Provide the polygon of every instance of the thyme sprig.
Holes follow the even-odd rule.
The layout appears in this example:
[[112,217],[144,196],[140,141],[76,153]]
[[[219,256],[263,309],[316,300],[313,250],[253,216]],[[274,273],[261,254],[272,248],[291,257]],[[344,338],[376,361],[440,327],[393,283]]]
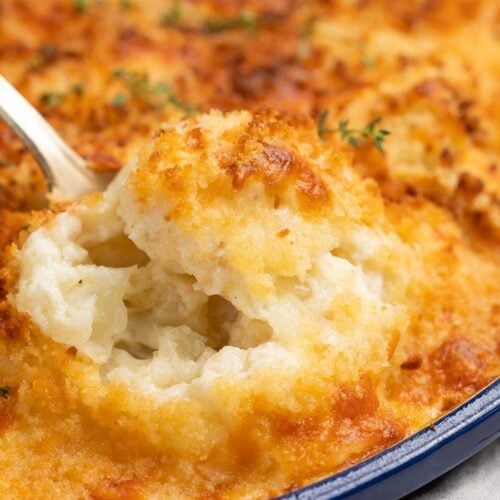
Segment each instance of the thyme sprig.
[[338,133],[340,137],[350,145],[355,148],[359,147],[367,141],[371,141],[378,151],[383,152],[383,141],[391,132],[378,126],[382,119],[379,115],[370,121],[363,127],[358,129],[349,127],[349,120],[340,120],[336,128],[329,127],[327,123],[328,122],[329,110],[322,110],[318,118],[317,129],[320,139],[324,139],[326,134],[331,133]]
[[[170,84],[163,82],[153,83],[147,73],[143,72],[128,71],[122,68],[120,68],[114,71],[114,77],[120,80],[128,89],[131,95],[142,100],[152,106],[158,109],[162,109],[166,104],[170,104],[187,114],[192,115],[198,110],[199,106],[191,104],[181,99],[174,91]],[[125,104],[126,100],[122,94],[119,98],[117,95],[111,105],[119,106]]]
[[[256,14],[248,10],[244,9],[234,16],[225,18],[209,18],[204,20],[196,29],[206,34],[211,35],[222,33],[228,31],[240,29],[252,35],[258,30],[259,18]],[[167,27],[175,27],[181,29],[187,29],[182,22],[184,16],[181,3],[177,1],[172,4],[161,20],[161,25]]]

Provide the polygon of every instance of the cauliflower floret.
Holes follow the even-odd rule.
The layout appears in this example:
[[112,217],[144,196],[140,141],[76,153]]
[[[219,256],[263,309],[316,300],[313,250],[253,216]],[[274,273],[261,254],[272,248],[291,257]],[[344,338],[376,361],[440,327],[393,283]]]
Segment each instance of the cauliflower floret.
[[[19,255],[20,279],[12,299],[19,310],[29,313],[44,335],[85,353],[99,373],[100,391],[85,391],[85,398],[102,398],[102,388],[125,387],[128,393],[147,395],[173,419],[181,411],[175,402],[192,405],[208,432],[230,420],[245,409],[248,397],[265,397],[277,407],[300,412],[301,391],[292,389],[297,384],[320,388],[322,383],[353,379],[363,370],[386,365],[407,322],[403,299],[408,278],[397,270],[409,268],[410,249],[399,239],[384,215],[383,205],[374,184],[356,177],[345,157],[333,152],[317,139],[313,123],[266,113],[212,113],[165,124],[157,136],[119,176],[104,195],[91,197],[59,214],[29,236]],[[162,430],[169,436],[176,427],[172,424]]]

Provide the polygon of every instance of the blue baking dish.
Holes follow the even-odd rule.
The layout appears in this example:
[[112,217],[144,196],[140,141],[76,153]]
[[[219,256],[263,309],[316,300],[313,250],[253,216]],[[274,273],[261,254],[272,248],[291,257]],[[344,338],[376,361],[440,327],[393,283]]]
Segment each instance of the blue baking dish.
[[499,378],[470,399],[429,426],[401,442],[361,463],[311,485],[279,497],[283,500],[320,500],[345,498],[354,499],[397,499],[412,492],[448,471],[480,450],[500,436],[500,380]]

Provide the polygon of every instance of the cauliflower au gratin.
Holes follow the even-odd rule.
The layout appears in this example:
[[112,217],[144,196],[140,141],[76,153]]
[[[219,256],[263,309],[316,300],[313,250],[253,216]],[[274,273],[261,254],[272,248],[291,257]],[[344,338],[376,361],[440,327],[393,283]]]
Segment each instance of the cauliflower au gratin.
[[46,203],[44,182],[34,162],[8,129],[0,123],[0,489],[3,498],[266,498],[302,486],[366,458],[426,426],[500,375],[499,107],[496,101],[500,90],[499,7],[496,1],[399,2],[387,0],[325,2],[276,1],[94,2],[7,0],[0,5],[0,71],[28,96],[94,169],[120,171],[106,192],[90,196],[77,203]]

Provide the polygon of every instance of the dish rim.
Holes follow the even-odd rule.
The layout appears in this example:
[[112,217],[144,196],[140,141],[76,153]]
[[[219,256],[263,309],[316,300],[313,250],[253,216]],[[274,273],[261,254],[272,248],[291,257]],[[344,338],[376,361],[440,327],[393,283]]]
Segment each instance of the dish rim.
[[424,428],[385,450],[359,463],[307,486],[280,496],[278,500],[301,500],[345,498],[399,498],[416,490],[440,476],[476,453],[500,436],[500,376],[463,403]]

